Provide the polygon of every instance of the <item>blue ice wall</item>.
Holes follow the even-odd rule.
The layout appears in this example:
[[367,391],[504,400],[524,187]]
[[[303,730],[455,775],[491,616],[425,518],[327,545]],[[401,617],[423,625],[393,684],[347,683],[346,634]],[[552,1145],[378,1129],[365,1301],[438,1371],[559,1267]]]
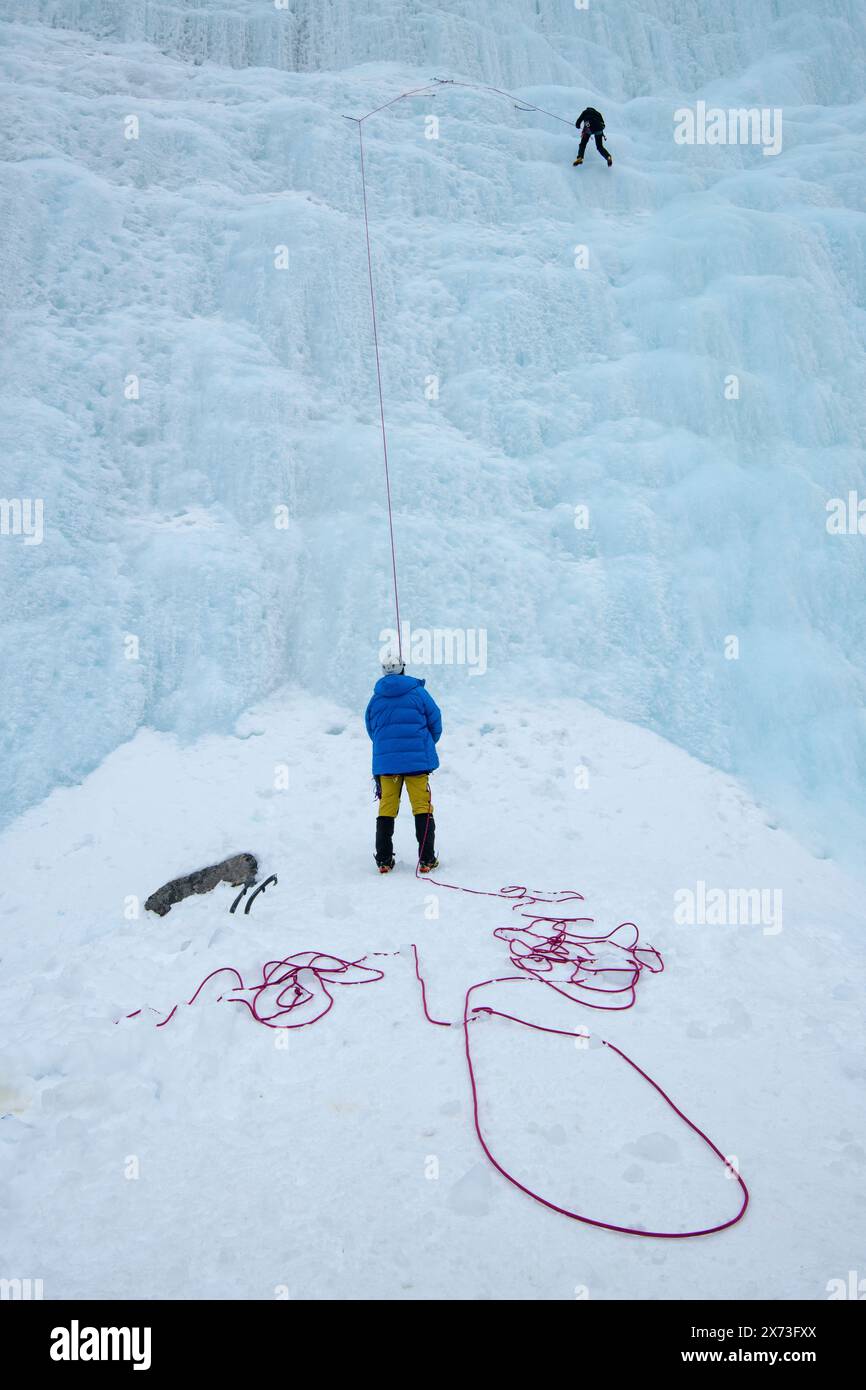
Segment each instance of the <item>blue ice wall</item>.
[[[827,851],[851,854],[864,831],[864,535],[827,533],[827,501],[865,495],[864,171],[866,12],[855,0],[606,3],[579,10],[568,0],[293,0],[288,10],[267,1],[3,0],[0,63],[7,90],[2,191],[6,240],[0,282],[6,329],[1,372],[4,498],[44,500],[44,539],[2,535],[3,817],[79,776],[143,722],[193,735],[230,727],[241,708],[286,679],[360,705],[374,672],[378,633],[391,619],[389,571],[355,128],[345,120],[436,74],[508,88],[570,120],[588,101],[605,111],[613,170],[590,151],[583,170],[571,169],[575,135],[565,125],[472,90],[452,89],[396,105],[364,127],[403,612],[414,627],[484,629],[489,647],[483,680],[457,665],[432,668],[429,682],[455,715],[480,720],[491,694],[507,689],[531,702],[567,692],[653,728],[706,760],[741,774],[782,818]],[[782,110],[782,146],[676,144],[674,111],[697,104]]]

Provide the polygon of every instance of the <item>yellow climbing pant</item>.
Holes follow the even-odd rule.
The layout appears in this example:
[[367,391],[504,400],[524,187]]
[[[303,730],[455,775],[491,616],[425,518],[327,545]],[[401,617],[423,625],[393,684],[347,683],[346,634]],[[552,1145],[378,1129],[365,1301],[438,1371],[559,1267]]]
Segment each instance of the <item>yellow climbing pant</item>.
[[379,780],[381,791],[381,799],[378,804],[378,816],[387,817],[396,817],[398,813],[402,789],[405,782],[413,814],[418,815],[433,812],[428,774],[422,773],[409,775],[380,775]]

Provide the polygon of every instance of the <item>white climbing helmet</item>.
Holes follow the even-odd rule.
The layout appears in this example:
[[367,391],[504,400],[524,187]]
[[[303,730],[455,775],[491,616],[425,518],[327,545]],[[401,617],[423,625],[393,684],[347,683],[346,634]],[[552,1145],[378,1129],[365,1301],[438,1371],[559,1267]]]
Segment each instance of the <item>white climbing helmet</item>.
[[381,662],[382,670],[384,675],[397,674],[402,674],[405,668],[405,664],[397,647],[389,647],[382,655]]

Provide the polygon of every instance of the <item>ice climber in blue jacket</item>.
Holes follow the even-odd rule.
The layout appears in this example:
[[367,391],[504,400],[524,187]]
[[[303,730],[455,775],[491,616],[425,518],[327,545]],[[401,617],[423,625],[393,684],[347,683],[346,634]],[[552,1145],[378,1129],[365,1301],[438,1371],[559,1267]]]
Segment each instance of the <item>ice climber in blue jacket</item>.
[[426,873],[439,866],[435,851],[435,827],[428,775],[440,765],[435,747],[441,735],[442,723],[440,710],[425,688],[425,681],[405,675],[405,665],[399,654],[386,654],[382,662],[383,675],[377,682],[365,713],[366,728],[373,744],[372,765],[378,803],[375,851],[375,861],[381,874],[394,869],[393,832],[404,782],[415,820],[419,872]]

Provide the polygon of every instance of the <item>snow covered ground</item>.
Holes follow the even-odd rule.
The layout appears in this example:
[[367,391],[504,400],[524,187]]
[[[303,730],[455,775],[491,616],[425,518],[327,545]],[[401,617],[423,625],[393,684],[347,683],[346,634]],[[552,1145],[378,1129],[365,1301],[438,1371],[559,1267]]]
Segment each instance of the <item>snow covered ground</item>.
[[[0,1014],[4,1034],[2,1152],[3,1269],[44,1279],[45,1297],[358,1297],[677,1298],[826,1298],[826,1284],[862,1263],[866,1145],[862,1122],[864,925],[860,887],[776,828],[736,783],[643,729],[611,719],[576,701],[498,705],[447,730],[434,786],[445,879],[475,887],[577,887],[601,930],[632,916],[665,957],[665,973],[643,979],[632,1013],[592,1014],[540,987],[497,986],[483,1000],[557,1028],[588,1028],[637,1060],[740,1167],[753,1195],[745,1221],[727,1233],[691,1242],[654,1242],[592,1230],[545,1211],[506,1183],[485,1161],[472,1131],[462,1034],[425,1023],[407,944],[418,943],[434,1016],[459,1019],[467,985],[511,970],[494,928],[514,921],[506,904],[433,887],[413,877],[411,818],[397,821],[398,872],[384,880],[372,871],[373,804],[357,794],[369,769],[369,744],[358,715],[295,691],[246,714],[233,737],[207,737],[184,749],[172,735],[141,731],[75,789],[58,790],[4,834],[0,856],[4,898]],[[738,1187],[669,1111],[608,1052],[492,1019],[472,1026],[487,1131],[510,1168],[554,1201],[623,1224],[700,1225],[735,1214]],[[159,1031],[147,1015],[115,1025],[114,1019],[145,1005],[165,1012],[218,966],[233,965],[254,979],[264,961],[312,948],[349,958],[385,950],[383,982],[336,990],[331,1013],[281,1046],[241,1010],[206,994]],[[166,879],[242,849],[280,877],[246,916],[229,916],[230,887],[175,906],[166,918],[124,915]],[[708,886],[781,889],[784,915],[775,925],[678,925],[674,894],[702,879]],[[589,768],[589,786],[575,787],[574,767]]]

